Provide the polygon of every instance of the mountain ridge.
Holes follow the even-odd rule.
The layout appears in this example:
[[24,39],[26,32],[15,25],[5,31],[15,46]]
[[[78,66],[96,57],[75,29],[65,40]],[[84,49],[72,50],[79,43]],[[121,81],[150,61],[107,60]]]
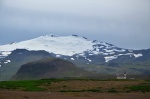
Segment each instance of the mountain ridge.
[[107,43],[103,42],[100,42],[96,40],[88,40],[88,39],[84,37],[80,37],[76,35],[59,37],[58,36],[50,35],[45,35],[34,39],[29,40],[20,42],[18,43],[14,43],[0,46],[0,57],[4,57],[9,55],[13,50],[18,49],[26,49],[32,51],[32,50],[39,51],[37,50],[42,50],[46,51],[50,53],[53,53],[59,56],[59,55],[70,56],[76,55],[81,56],[83,56],[88,53],[90,55],[100,55],[107,56],[103,58],[105,58],[105,62],[107,62],[111,60],[115,59],[119,56],[126,55],[134,56],[135,58],[140,57],[143,55],[140,53],[133,53],[134,50],[130,49],[126,49],[117,47],[112,44]]

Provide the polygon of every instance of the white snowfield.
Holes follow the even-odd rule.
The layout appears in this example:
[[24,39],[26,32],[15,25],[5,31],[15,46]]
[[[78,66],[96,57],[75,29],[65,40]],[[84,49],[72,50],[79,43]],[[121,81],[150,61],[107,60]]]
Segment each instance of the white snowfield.
[[[41,36],[41,37],[29,40],[20,42],[18,43],[9,44],[0,46],[0,51],[6,51],[10,52],[16,49],[20,49],[35,50],[44,50],[48,52],[52,52],[56,54],[66,55],[68,56],[72,56],[73,54],[82,53],[85,51],[89,50],[93,50],[93,45],[98,43],[92,43],[92,41],[85,39],[82,37],[69,36],[61,37],[52,37],[47,35],[45,36]],[[108,45],[106,44],[104,43],[104,45]]]
[[75,53],[80,53],[86,50],[86,49],[90,49],[92,48],[91,43],[92,45],[91,41],[87,41],[84,39],[71,36],[65,37],[57,37],[45,36],[41,36],[41,37],[25,41],[17,43],[9,44],[1,46],[0,47],[0,51],[12,51],[16,49],[20,49],[35,50],[44,50],[48,52],[52,52],[56,54],[59,54],[71,56]]

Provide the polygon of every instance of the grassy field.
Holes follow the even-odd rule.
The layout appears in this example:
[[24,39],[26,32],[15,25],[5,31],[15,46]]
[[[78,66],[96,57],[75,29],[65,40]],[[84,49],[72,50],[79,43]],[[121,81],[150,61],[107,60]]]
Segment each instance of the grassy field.
[[0,84],[0,99],[150,99],[150,81],[142,80],[108,80],[88,79],[44,79],[42,80],[34,80],[14,81],[1,81]]
[[59,92],[92,92],[105,93],[103,92],[112,93],[124,93],[137,92],[141,92],[145,93],[146,92],[150,92],[150,81],[142,80],[107,80],[89,79],[45,79],[41,80],[33,80],[15,81],[1,81],[0,84],[0,90],[7,90],[31,91],[42,91]]

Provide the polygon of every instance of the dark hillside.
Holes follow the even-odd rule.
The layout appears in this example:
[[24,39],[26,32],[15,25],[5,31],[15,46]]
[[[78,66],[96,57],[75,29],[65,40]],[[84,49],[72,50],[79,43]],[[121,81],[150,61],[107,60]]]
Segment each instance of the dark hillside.
[[13,78],[14,79],[20,80],[21,79],[41,79],[55,77],[57,78],[62,77],[73,77],[88,76],[89,73],[90,75],[90,73],[81,69],[80,69],[77,67],[72,63],[61,59],[47,58],[46,59],[42,59],[38,61],[28,63],[21,66],[21,67]]

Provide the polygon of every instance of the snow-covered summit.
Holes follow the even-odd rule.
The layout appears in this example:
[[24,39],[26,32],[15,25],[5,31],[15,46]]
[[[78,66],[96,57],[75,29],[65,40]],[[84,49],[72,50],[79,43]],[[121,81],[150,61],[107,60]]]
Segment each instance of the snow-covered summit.
[[9,44],[0,46],[0,51],[12,51],[16,49],[20,49],[35,50],[44,50],[48,52],[52,52],[56,54],[59,54],[71,56],[76,53],[82,53],[84,51],[89,50],[93,48],[94,43],[91,43],[93,42],[82,37],[74,36],[68,36],[60,37],[52,35],[46,35],[33,39],[24,41],[16,43]]

